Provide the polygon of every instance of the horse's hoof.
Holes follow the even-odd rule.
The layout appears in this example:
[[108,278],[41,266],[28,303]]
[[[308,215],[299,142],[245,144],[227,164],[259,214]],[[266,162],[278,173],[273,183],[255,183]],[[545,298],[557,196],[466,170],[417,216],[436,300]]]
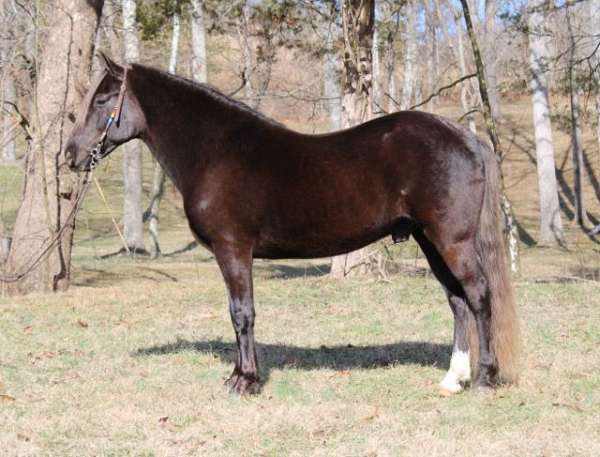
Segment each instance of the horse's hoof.
[[479,393],[484,394],[489,394],[494,392],[494,384],[488,379],[480,379],[482,378],[478,379],[474,386],[474,390]]
[[455,381],[451,381],[445,378],[440,384],[440,395],[443,397],[449,397],[453,395],[457,394],[463,391],[464,389],[463,385],[459,382]]
[[260,393],[260,384],[258,379],[256,376],[248,375],[244,375],[236,372],[235,371],[225,383],[226,388],[228,389],[229,393],[237,395],[256,394]]

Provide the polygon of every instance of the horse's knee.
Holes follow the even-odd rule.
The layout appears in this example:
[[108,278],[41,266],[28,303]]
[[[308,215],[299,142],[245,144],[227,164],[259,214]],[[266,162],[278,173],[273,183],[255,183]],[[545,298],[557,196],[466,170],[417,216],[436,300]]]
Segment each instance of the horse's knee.
[[255,310],[252,301],[241,299],[231,299],[230,304],[230,311],[232,322],[237,332],[245,333],[254,326],[255,314]]

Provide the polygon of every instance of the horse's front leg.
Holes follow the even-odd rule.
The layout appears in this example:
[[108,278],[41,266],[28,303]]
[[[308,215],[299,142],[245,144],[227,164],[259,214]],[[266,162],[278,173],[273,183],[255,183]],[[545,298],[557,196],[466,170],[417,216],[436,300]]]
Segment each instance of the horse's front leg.
[[238,358],[232,374],[226,382],[226,386],[233,392],[240,394],[249,393],[257,393],[259,389],[258,367],[254,336],[254,325],[255,313],[253,299],[252,276],[252,251],[250,243],[228,243],[221,246],[215,246],[214,252],[228,289],[231,320],[236,334],[238,349]]

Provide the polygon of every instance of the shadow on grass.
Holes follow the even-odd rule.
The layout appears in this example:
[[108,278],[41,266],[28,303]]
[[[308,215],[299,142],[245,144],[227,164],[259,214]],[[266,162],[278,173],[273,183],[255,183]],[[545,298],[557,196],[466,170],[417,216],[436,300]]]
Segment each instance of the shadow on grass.
[[114,272],[107,269],[102,269],[81,267],[78,276],[72,282],[73,285],[83,287],[106,287],[113,286],[121,281],[136,279],[149,280],[155,282],[160,282],[166,280],[173,282],[179,282],[176,277],[164,271],[157,268],[152,268],[138,265],[135,272],[130,272],[126,274],[119,272]]
[[255,262],[253,269],[257,272],[263,274],[269,278],[284,279],[307,277],[315,277],[328,275],[330,271],[330,263],[323,263],[316,265],[290,265],[278,263],[264,262]]
[[[271,370],[288,368],[306,370],[329,369],[339,370],[360,369],[374,369],[398,364],[407,365],[434,366],[442,368],[449,366],[451,351],[451,345],[422,342],[407,341],[391,344],[367,346],[342,345],[338,346],[321,346],[317,348],[310,348],[276,344],[264,344],[257,342],[257,349],[261,371],[262,384],[268,382]],[[186,351],[210,354],[220,358],[224,362],[233,365],[237,357],[237,347],[235,343],[218,340],[202,341],[195,342],[178,338],[176,342],[139,349],[132,354],[134,357],[175,354]]]

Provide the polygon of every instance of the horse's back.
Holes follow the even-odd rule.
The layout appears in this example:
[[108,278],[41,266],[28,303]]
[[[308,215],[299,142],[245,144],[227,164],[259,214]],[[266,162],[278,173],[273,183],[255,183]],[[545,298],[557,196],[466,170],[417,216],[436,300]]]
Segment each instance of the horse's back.
[[432,115],[418,112],[400,112],[370,121],[353,128],[325,135],[304,135],[278,128],[254,132],[245,145],[243,153],[222,164],[218,177],[205,177],[205,181],[216,183],[203,201],[215,200],[211,212],[197,218],[213,222],[212,232],[226,226],[246,231],[245,236],[254,240],[256,257],[321,257],[351,251],[393,233],[400,233],[399,238],[403,237],[413,224],[427,224],[452,204],[452,199],[462,198],[466,187],[480,178],[480,164],[468,136],[454,124]]

